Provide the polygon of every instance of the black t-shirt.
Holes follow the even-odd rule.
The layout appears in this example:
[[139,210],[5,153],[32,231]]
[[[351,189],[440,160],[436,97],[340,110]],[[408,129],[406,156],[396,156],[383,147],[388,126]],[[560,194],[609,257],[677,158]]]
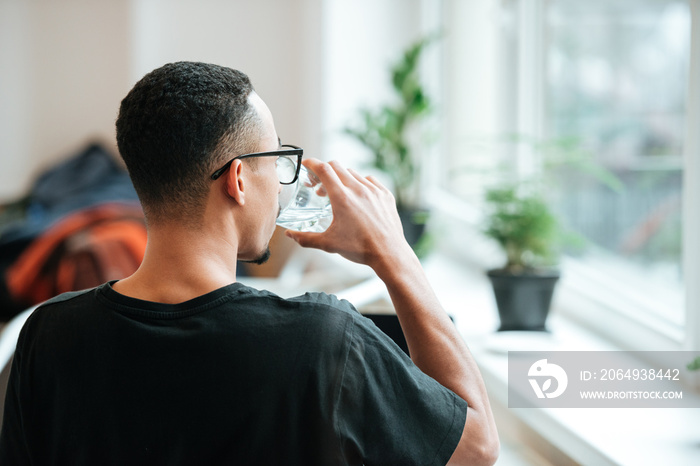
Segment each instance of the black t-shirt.
[[235,283],[184,303],[171,305],[143,301],[120,295],[107,284],[88,291],[63,295],[40,307],[30,316],[19,338],[8,388],[0,445],[0,465],[216,465],[220,464],[261,465],[291,464],[316,465],[355,464],[378,465],[445,464],[459,441],[467,412],[466,402],[420,371],[390,339],[348,303],[325,294],[309,294],[288,300]]

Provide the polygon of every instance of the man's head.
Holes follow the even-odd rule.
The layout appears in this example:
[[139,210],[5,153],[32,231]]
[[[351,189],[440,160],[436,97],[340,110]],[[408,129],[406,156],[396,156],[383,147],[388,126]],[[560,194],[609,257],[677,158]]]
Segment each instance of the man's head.
[[149,223],[188,219],[195,222],[201,217],[211,184],[210,173],[234,155],[257,150],[262,125],[258,112],[249,98],[254,91],[249,78],[241,72],[225,67],[205,63],[179,62],[165,65],[142,78],[122,101],[116,125],[118,148],[125,162]]

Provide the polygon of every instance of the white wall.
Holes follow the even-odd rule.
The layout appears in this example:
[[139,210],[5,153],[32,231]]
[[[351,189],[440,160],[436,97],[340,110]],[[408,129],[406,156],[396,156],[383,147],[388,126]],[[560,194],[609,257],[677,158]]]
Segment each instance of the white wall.
[[392,98],[390,68],[399,58],[404,48],[421,37],[422,30],[421,13],[421,0],[335,0],[325,2],[324,19],[324,46],[323,50],[324,94],[329,97],[323,101],[323,140],[324,158],[339,159],[348,164],[358,165],[370,155],[361,145],[342,133],[342,127],[356,123],[357,110],[361,107],[375,108]]
[[97,137],[111,141],[116,106],[128,87],[128,58],[126,47],[126,1],[94,2],[87,0],[70,0],[59,2],[42,1],[0,0],[0,199],[11,198],[21,193],[34,173],[53,159],[75,150],[88,138]]
[[12,181],[21,177],[26,168],[26,156],[29,151],[29,87],[28,83],[29,37],[26,25],[28,14],[26,4],[18,0],[1,0],[0,5],[0,199],[15,191],[20,184]]
[[97,2],[90,0],[0,0],[0,203],[23,195],[36,174],[50,163],[76,153],[89,139],[97,138],[114,146],[114,125],[119,103],[134,83],[147,72],[169,61],[190,60],[213,62],[245,71],[274,114],[278,131],[285,142],[302,145],[310,157],[352,159],[362,150],[340,135],[339,128],[350,121],[360,103],[378,104],[388,91],[388,67],[405,45],[419,37],[421,3],[429,0],[115,0]]
[[279,136],[286,142],[313,147],[317,138],[312,127],[317,127],[320,118],[318,110],[320,79],[320,60],[321,24],[319,20],[322,0],[199,0],[133,0],[132,21],[133,27],[132,66],[134,82],[149,71],[167,62],[186,60],[210,62],[239,69],[249,75],[257,91],[273,112]]

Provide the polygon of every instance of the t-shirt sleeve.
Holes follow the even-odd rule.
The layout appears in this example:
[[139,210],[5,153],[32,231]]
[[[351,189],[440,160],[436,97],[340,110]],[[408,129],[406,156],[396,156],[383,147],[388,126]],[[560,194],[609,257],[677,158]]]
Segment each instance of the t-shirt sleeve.
[[467,402],[418,369],[400,348],[368,319],[359,316],[355,321],[349,340],[349,349],[336,403],[336,425],[348,462],[353,463],[353,457],[361,458],[365,465],[444,465],[449,460],[461,437],[467,414]]

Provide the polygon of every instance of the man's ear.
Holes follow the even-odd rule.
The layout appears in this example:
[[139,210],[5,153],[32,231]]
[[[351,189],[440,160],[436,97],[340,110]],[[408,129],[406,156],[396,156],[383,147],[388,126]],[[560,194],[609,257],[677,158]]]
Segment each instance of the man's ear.
[[239,159],[235,159],[226,174],[226,186],[227,194],[237,202],[241,206],[245,204],[245,190],[246,186],[243,175],[243,162]]

